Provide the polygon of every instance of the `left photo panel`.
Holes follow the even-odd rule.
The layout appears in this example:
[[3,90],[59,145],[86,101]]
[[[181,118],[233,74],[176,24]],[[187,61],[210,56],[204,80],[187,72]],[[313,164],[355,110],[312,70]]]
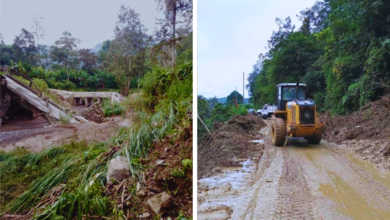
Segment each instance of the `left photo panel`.
[[89,0],[52,1],[0,0],[0,219],[175,219],[193,219],[193,34],[193,0],[100,1]]

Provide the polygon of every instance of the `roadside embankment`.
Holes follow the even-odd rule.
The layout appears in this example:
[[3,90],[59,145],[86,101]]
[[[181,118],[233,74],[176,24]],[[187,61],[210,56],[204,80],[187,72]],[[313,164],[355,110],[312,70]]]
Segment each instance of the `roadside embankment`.
[[228,167],[241,166],[242,160],[251,159],[257,160],[261,158],[263,146],[259,147],[258,143],[252,141],[259,140],[260,143],[263,136],[260,132],[261,128],[265,127],[266,125],[262,119],[253,115],[240,116],[236,115],[230,120],[224,123],[217,124],[215,125],[216,129],[212,134],[208,134],[205,138],[201,140],[198,146],[198,174],[200,178],[210,175],[218,171],[218,167]]
[[335,116],[333,117],[328,113],[320,115],[320,119],[324,124],[326,128],[323,135],[323,139],[340,145],[347,148],[352,151],[360,157],[384,168],[390,169],[390,97],[386,96],[376,102],[372,102],[361,108],[361,110],[345,116]]

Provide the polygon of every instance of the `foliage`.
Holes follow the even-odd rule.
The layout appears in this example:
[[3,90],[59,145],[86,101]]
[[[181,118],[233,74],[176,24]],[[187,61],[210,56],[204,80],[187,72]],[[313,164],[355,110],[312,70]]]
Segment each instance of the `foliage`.
[[60,113],[59,118],[60,125],[66,124],[70,122],[71,118],[71,115]]
[[129,87],[132,80],[137,77],[143,76],[146,71],[145,62],[146,64],[146,55],[147,39],[146,30],[140,19],[140,15],[132,9],[121,6],[118,18],[119,19],[115,28],[115,39],[110,44],[109,50],[106,55],[106,60],[105,62],[108,70],[112,72],[116,77],[118,83],[122,94],[126,96],[129,94]]
[[[177,30],[177,25],[185,23],[182,28],[187,29],[192,28],[192,20],[193,0],[156,0],[159,10],[164,12],[164,19],[157,19],[157,24],[160,25],[160,30],[156,30],[156,35],[157,41],[161,44],[166,46],[171,45],[171,66],[173,69],[176,65],[176,41],[181,38],[180,34]],[[158,49],[162,49],[159,46]],[[180,17],[182,18],[180,22]]]
[[181,118],[185,117],[186,113],[190,107],[192,109],[191,101],[192,103],[192,61],[187,63],[179,64],[176,68],[172,70],[159,67],[155,67],[151,72],[147,73],[141,82],[142,88],[143,93],[145,98],[144,103],[145,106],[150,109],[163,110],[167,114],[167,110],[170,103],[175,103],[178,116]]
[[54,46],[52,46],[51,50],[50,55],[53,60],[63,64],[65,66],[66,70],[67,77],[69,83],[70,73],[70,69],[72,69],[78,64],[77,53],[77,46],[80,42],[80,40],[71,36],[73,35],[69,32],[65,31],[60,39],[56,41]]
[[120,115],[125,114],[125,109],[121,104],[116,102],[112,104],[110,101],[104,101],[103,104],[102,108],[103,108],[104,117],[108,117],[114,115]]
[[231,92],[227,97],[227,99],[226,104],[231,105],[236,103],[239,104],[243,104],[243,97],[239,92],[235,91]]
[[265,55],[261,55],[248,78],[249,82],[248,86],[254,102],[257,107],[267,103],[275,103],[276,87],[277,83],[294,82],[303,82],[308,84],[308,90],[309,98],[314,98],[320,111],[329,110],[335,114],[343,114],[357,110],[368,102],[376,100],[390,92],[389,86],[390,76],[390,23],[388,19],[388,12],[390,8],[390,2],[378,0],[359,0],[354,2],[338,0],[328,0],[323,2],[317,2],[312,8],[302,11],[300,15],[302,26],[296,30],[288,17],[283,23],[279,18],[277,21],[280,27],[278,31],[274,32],[269,42],[269,50]]
[[[132,124],[128,127],[121,128],[117,134],[103,143],[93,143],[89,145],[82,142],[51,148],[38,153],[28,152],[22,148],[14,152],[0,152],[0,213],[18,214],[33,211],[35,219],[82,219],[94,216],[100,216],[106,218],[114,218],[124,212],[107,196],[106,175],[109,160],[120,155],[127,157],[133,179],[143,180],[145,168],[140,161],[145,159],[151,151],[154,142],[170,135],[179,134],[191,124],[192,102],[192,80],[193,76],[192,55],[192,33],[190,38],[183,37],[178,40],[180,47],[177,48],[178,60],[177,68],[169,69],[155,64],[152,69],[148,55],[152,50],[148,44],[148,39],[136,13],[130,9],[121,7],[114,40],[105,42],[98,57],[93,57],[88,50],[77,50],[77,39],[65,32],[61,39],[51,49],[47,65],[30,64],[15,54],[12,47],[0,44],[0,51],[9,52],[4,62],[31,78],[44,93],[50,88],[77,90],[94,90],[120,88],[124,90],[141,87],[135,94],[138,98],[124,103],[128,106],[136,105]],[[125,111],[120,105],[105,103],[106,115]],[[182,158],[182,171],[192,169],[192,159]],[[41,205],[50,199],[52,201],[46,205]],[[7,59],[16,60],[16,64]],[[185,218],[182,213],[179,218]],[[0,61],[3,62],[2,55]]]
[[[205,124],[209,130],[213,130],[214,123],[223,122],[230,120],[234,115],[245,115],[248,113],[248,109],[255,107],[251,104],[239,104],[237,108],[234,104],[225,104],[217,103],[215,98],[208,99],[202,96],[198,96],[198,115],[202,120]],[[198,120],[198,139],[202,139],[207,132],[207,131],[203,124]]]

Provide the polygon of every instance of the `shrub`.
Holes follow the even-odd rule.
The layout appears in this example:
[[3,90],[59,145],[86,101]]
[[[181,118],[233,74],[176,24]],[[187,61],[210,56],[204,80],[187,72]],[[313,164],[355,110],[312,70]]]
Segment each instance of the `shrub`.
[[108,117],[114,115],[120,115],[125,114],[125,108],[119,103],[112,103],[108,101],[104,101],[103,104],[103,109],[104,117]]

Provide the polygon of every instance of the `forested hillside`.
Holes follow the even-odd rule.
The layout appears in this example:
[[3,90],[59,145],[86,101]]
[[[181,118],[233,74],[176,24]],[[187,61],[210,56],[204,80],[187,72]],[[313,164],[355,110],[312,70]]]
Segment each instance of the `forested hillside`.
[[381,0],[359,0],[353,1],[333,0],[317,1],[314,6],[300,12],[299,17],[302,22],[301,27],[294,27],[289,17],[284,20],[276,19],[279,29],[273,33],[268,43],[268,52],[260,55],[248,79],[249,83],[247,87],[252,97],[252,101],[258,108],[264,104],[275,102],[276,88],[277,83],[292,82],[302,82],[308,85],[309,97],[314,99],[320,111],[329,111],[333,114],[345,114],[357,110],[368,102],[377,100],[390,92],[390,2]]

